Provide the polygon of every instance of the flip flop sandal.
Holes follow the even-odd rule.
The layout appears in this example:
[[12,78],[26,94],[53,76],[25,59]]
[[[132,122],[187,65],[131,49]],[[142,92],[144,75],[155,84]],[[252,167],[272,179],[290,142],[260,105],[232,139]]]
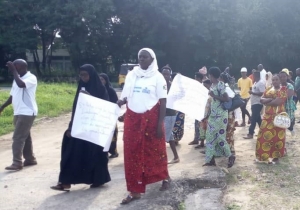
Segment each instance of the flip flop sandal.
[[253,139],[253,136],[245,136],[247,137],[242,137],[245,139]]
[[180,159],[175,159],[177,160],[174,159],[170,161],[169,160],[168,164],[175,164],[180,162]]
[[162,185],[159,190],[161,191],[165,191],[169,189],[170,187],[170,181],[168,180],[163,180]]
[[216,166],[216,163],[214,157],[209,163],[205,163],[203,166],[203,167],[210,166]]
[[66,186],[65,188],[62,184],[58,184],[58,185],[50,187],[52,190],[60,191],[69,192],[71,187],[66,188]]
[[139,196],[133,197],[130,193],[126,198],[122,200],[121,205],[125,205],[130,203],[131,202],[135,200],[137,200],[141,198],[141,196]]

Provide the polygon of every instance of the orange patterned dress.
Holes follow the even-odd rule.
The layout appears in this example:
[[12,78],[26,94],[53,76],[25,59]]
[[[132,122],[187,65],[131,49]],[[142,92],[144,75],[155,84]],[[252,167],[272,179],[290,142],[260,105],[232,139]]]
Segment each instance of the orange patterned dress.
[[287,91],[286,87],[282,87],[278,90],[276,90],[272,87],[266,90],[263,96],[265,98],[282,98],[284,101],[280,106],[276,107],[270,106],[266,106],[265,111],[258,135],[256,147],[256,156],[257,160],[262,161],[267,161],[271,158],[279,158],[284,156],[285,143],[286,133],[286,129],[275,127],[273,121],[276,115],[282,112],[285,112],[285,102],[287,98]]

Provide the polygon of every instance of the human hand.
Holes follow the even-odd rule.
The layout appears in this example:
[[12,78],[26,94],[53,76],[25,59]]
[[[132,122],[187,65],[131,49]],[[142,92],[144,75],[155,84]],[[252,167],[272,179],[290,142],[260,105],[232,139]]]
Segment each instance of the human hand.
[[85,90],[80,90],[80,94],[81,93],[89,95],[91,94]]
[[211,92],[210,90],[209,95],[214,98],[215,96],[214,92],[212,90]]
[[66,136],[70,138],[72,137],[71,134],[71,130],[70,129],[66,131]]
[[118,121],[120,122],[124,122],[124,117],[125,113],[124,115],[118,117]]
[[122,106],[127,103],[127,98],[122,99],[124,100],[119,100],[118,99],[117,104],[121,109],[121,105]]
[[14,71],[16,71],[16,69],[13,63],[14,62],[8,61],[6,65],[7,66],[9,70],[13,72]]

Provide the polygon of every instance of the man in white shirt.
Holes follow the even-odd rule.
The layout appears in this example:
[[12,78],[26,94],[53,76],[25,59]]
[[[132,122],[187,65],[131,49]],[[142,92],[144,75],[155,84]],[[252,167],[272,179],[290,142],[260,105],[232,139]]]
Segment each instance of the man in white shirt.
[[254,131],[257,123],[260,128],[260,126],[262,121],[261,117],[261,113],[263,106],[260,101],[261,98],[266,89],[265,85],[262,81],[260,77],[260,71],[259,73],[258,71],[253,73],[255,82],[252,88],[249,93],[251,94],[251,107],[252,113],[251,124],[249,128],[249,132],[248,135],[243,139],[253,139]]
[[[37,86],[37,78],[27,70],[27,62],[21,59],[19,59],[12,62],[8,62],[7,65],[9,69],[12,73],[14,77],[14,79],[9,99],[0,107],[0,115],[5,108],[11,104],[13,105],[14,113],[14,124],[15,128],[13,136],[13,142],[12,146],[13,154],[13,161],[12,165],[5,168],[7,170],[17,171],[22,169],[24,166],[28,166],[37,165],[36,159],[33,153],[32,145],[32,141],[30,131],[38,111],[35,95]],[[24,156],[25,160],[23,164],[22,160],[22,156]]]
[[262,64],[259,64],[258,66],[258,70],[260,73],[260,78],[261,82],[266,83],[266,77],[267,73]]

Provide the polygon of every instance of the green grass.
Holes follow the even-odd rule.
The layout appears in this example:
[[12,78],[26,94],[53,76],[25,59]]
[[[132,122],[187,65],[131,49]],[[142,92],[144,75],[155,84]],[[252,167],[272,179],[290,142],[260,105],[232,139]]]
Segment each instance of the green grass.
[[[39,83],[38,86],[36,95],[38,106],[39,111],[38,118],[45,117],[56,117],[64,113],[71,111],[74,98],[76,90],[76,85],[72,84],[67,84],[63,83],[59,84],[53,83],[54,84]],[[0,116],[0,135],[6,134],[13,131],[13,123],[12,125],[13,117],[13,111],[12,106],[8,106]],[[0,106],[6,101],[9,96],[9,91],[0,91]]]

